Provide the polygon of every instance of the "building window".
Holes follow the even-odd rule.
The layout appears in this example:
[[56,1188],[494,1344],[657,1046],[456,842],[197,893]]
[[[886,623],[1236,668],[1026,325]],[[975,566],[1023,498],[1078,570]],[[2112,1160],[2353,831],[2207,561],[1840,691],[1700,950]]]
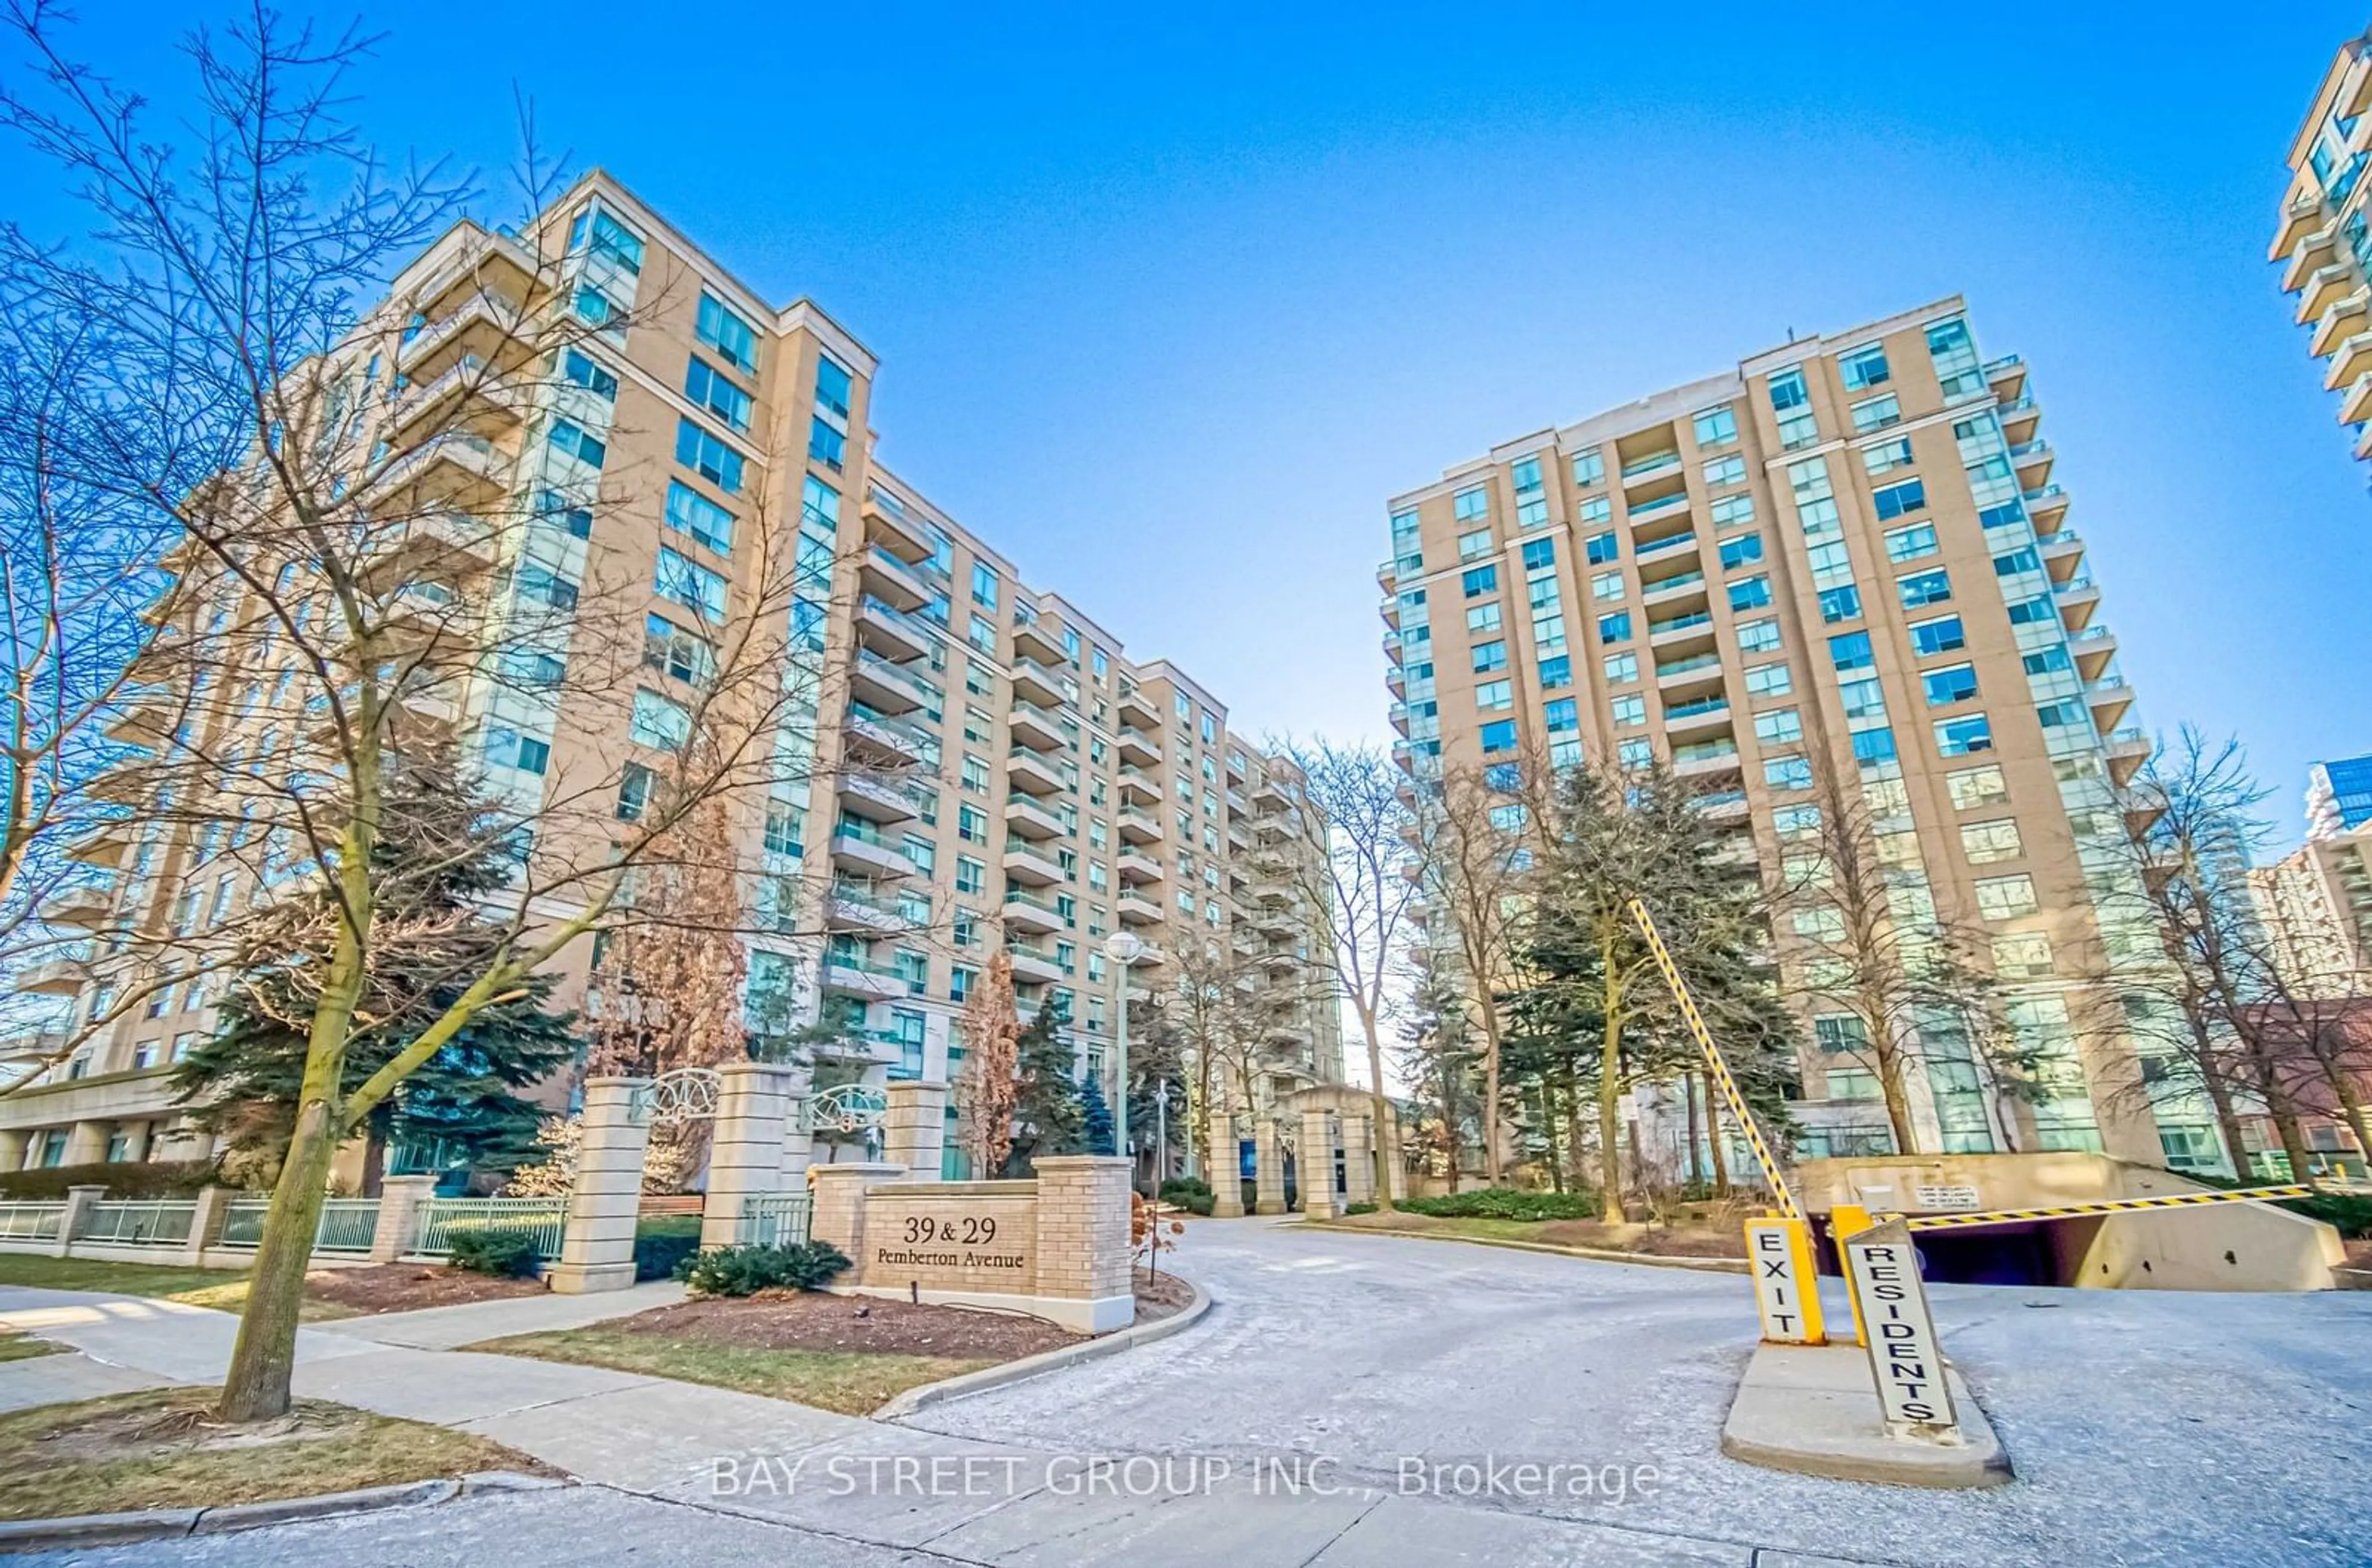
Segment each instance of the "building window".
[[1587,563],[1595,565],[1616,562],[1621,558],[1618,536],[1612,532],[1603,532],[1590,537],[1585,540],[1585,554]]
[[1948,574],[1946,570],[1936,570],[1896,578],[1901,604],[1905,609],[1916,609],[1925,605],[1948,601],[1952,596]]
[[695,612],[705,620],[722,621],[727,610],[727,585],[724,577],[663,545],[658,553],[654,589],[659,596]]
[[1517,726],[1512,720],[1500,720],[1484,724],[1481,730],[1482,749],[1486,754],[1495,754],[1514,751],[1517,747]]
[[[1606,679],[1610,684],[1620,684],[1636,681],[1639,677],[1638,656],[1634,651],[1605,656],[1603,665]],[[1542,672],[1545,678],[1545,665]]]
[[1481,598],[1496,591],[1497,582],[1495,563],[1467,571],[1462,575],[1461,582],[1464,597],[1470,598]]
[[1862,612],[1858,587],[1848,585],[1825,590],[1819,595],[1819,604],[1824,622],[1832,623],[1859,618]]
[[1746,688],[1750,694],[1756,696],[1775,696],[1787,694],[1793,690],[1789,666],[1785,661],[1750,667],[1746,670]]
[[960,894],[978,895],[985,892],[986,883],[985,866],[983,861],[971,856],[958,855],[955,862],[955,890]]
[[1772,592],[1767,575],[1756,575],[1731,582],[1727,586],[1729,607],[1734,612],[1769,606],[1772,602]]
[[696,355],[690,357],[684,393],[690,401],[718,418],[736,433],[748,431],[752,407],[752,398]]
[[550,751],[547,742],[520,735],[516,729],[496,727],[488,731],[485,749],[489,765],[541,775],[547,771]]
[[1899,398],[1890,393],[1851,404],[1851,415],[1856,433],[1868,434],[1892,425],[1901,422]]
[[666,498],[664,515],[667,527],[721,554],[730,552],[736,518],[731,513],[677,481],[670,481]]
[[1614,697],[1611,701],[1611,713],[1614,725],[1619,727],[1642,726],[1645,722],[1646,713],[1644,697],[1634,694]]
[[728,494],[738,494],[743,483],[744,459],[727,444],[687,417],[680,421],[675,454],[677,463],[694,471]]
[[1761,652],[1778,650],[1783,644],[1777,621],[1773,618],[1760,618],[1755,620],[1738,622],[1735,629],[1738,646],[1744,652]]
[[1936,553],[1939,548],[1936,531],[1933,525],[1922,524],[1888,531],[1884,537],[1889,561],[1900,563]]
[[1923,480],[1913,479],[1890,486],[1878,488],[1872,493],[1877,516],[1881,521],[1888,520],[1924,509],[1926,504]]
[[1964,854],[1971,864],[1983,864],[2018,857],[2023,852],[2018,827],[2014,819],[2004,819],[1960,824],[1959,835]]
[[1960,649],[1967,645],[1961,620],[1957,614],[1912,623],[1908,630],[1915,651],[1921,656],[1929,656]]
[[1496,633],[1504,625],[1502,606],[1494,602],[1469,609],[1467,612],[1467,626],[1470,633]]
[[1810,788],[1813,781],[1811,766],[1808,759],[1798,756],[1767,759],[1764,763],[1765,784],[1776,790],[1803,790]]
[[1855,391],[1883,384],[1890,378],[1890,373],[1883,345],[1873,345],[1841,355],[1838,362],[1841,377],[1846,389]]
[[1600,643],[1610,644],[1628,640],[1632,634],[1632,620],[1629,611],[1621,611],[1599,617],[1598,633]]
[[1488,712],[1503,710],[1512,706],[1512,682],[1506,680],[1480,682],[1476,689],[1476,704],[1478,711]]
[[1625,579],[1622,572],[1616,570],[1595,574],[1591,580],[1592,597],[1601,600],[1622,598],[1625,592]]
[[1978,693],[1978,682],[1972,664],[1963,663],[1922,672],[1922,682],[1927,703],[1931,706],[1948,705],[1974,699]]
[[[1875,444],[1862,448],[1862,459],[1866,475],[1873,477],[1913,464],[1913,455],[1910,441],[1907,436]],[[1890,396],[1886,401],[1892,402]]]
[[1934,728],[1938,754],[1952,757],[1982,752],[1993,749],[1989,722],[1985,714],[1978,714],[1958,718],[1935,721]]
[[697,305],[696,337],[714,349],[721,359],[744,373],[755,372],[757,354],[756,338],[753,327],[712,295],[703,290]]
[[1471,667],[1474,673],[1490,673],[1506,668],[1508,663],[1506,645],[1502,639],[1474,645],[1471,649]]
[[1462,522],[1486,517],[1488,514],[1488,494],[1485,487],[1474,486],[1456,492],[1453,500],[1453,518]]
[[1976,879],[1974,889],[1980,917],[1986,920],[2010,919],[2036,913],[2039,907],[2030,877],[2023,873],[2004,877]]
[[566,419],[554,419],[548,436],[548,441],[552,449],[598,470],[606,461],[606,446],[603,442],[574,422]]
[[2008,804],[2010,797],[2002,771],[1997,765],[1988,764],[1951,772],[1946,778],[1954,808],[1965,810],[1982,806]]
[[1994,971],[1998,978],[2007,980],[2036,980],[2051,978],[2054,972],[2052,953],[2049,936],[2042,933],[2015,933],[1994,936],[1991,944]]
[[690,739],[691,713],[684,705],[647,689],[637,689],[634,699],[630,726],[630,738],[639,744],[657,749],[677,750]]
[[1761,562],[1763,557],[1762,540],[1758,533],[1750,533],[1723,540],[1719,547],[1718,554],[1721,569],[1726,572]]
[[1576,487],[1585,488],[1601,484],[1604,479],[1604,465],[1601,452],[1594,448],[1576,455],[1572,460],[1573,482]]
[[1743,457],[1732,454],[1707,462],[1703,469],[1704,482],[1709,486],[1720,487],[1744,483],[1748,473]]
[[1785,708],[1755,714],[1754,730],[1758,739],[1765,745],[1785,744],[1801,740],[1802,727],[1799,712],[1794,708]]
[[1694,436],[1700,446],[1708,447],[1719,446],[1737,439],[1737,426],[1735,413],[1731,408],[1725,406],[1698,412],[1693,417]]

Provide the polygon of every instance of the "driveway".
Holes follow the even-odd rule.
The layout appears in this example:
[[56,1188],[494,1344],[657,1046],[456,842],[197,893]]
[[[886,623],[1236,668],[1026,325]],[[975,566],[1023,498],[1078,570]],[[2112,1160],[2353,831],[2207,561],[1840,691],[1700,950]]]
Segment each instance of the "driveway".
[[576,1562],[590,1541],[607,1556],[650,1562],[786,1561],[834,1568],[897,1562],[1061,1568],[1110,1562],[1324,1568],[1444,1564],[1828,1568],[1831,1565],[2250,1563],[2355,1568],[2372,1558],[2372,1518],[2359,1503],[2372,1401],[2372,1295],[2232,1296],[1946,1287],[1936,1293],[1945,1342],[2007,1444],[2020,1479],[1989,1493],[1931,1493],[1765,1472],[1719,1457],[1716,1435],[1755,1329],[1745,1280],[1446,1243],[1296,1229],[1251,1219],[1192,1226],[1178,1261],[1219,1301],[1203,1323],[1169,1340],[878,1425],[743,1396],[614,1374],[322,1336],[302,1380],[324,1396],[486,1432],[599,1482],[579,1489],[91,1554],[77,1561],[130,1566],[330,1561],[353,1568]]

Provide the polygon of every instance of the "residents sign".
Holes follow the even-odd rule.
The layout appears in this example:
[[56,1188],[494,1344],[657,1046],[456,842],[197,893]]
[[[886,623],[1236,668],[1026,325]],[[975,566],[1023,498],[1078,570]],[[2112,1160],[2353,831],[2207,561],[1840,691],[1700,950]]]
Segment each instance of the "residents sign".
[[1898,1219],[1855,1235],[1843,1243],[1846,1271],[1866,1337],[1875,1381],[1889,1434],[1950,1444],[1960,1442],[1957,1418],[1947,1383],[1945,1366],[1921,1280],[1915,1245],[1904,1224]]
[[1750,1264],[1765,1342],[1818,1345],[1824,1342],[1823,1324],[1808,1237],[1803,1221],[1771,1218],[1747,1221],[1745,1230]]

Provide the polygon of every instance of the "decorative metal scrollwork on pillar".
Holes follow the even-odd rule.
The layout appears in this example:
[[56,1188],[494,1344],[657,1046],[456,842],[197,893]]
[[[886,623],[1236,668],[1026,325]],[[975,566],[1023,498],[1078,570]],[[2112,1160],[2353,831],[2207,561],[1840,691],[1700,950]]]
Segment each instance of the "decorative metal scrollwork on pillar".
[[670,1071],[651,1081],[639,1096],[646,1110],[647,1119],[653,1126],[714,1119],[716,1114],[722,1076],[713,1068],[689,1067]]
[[854,1083],[816,1093],[800,1103],[805,1126],[810,1132],[827,1137],[861,1133],[880,1128],[887,1113],[886,1097],[881,1089]]

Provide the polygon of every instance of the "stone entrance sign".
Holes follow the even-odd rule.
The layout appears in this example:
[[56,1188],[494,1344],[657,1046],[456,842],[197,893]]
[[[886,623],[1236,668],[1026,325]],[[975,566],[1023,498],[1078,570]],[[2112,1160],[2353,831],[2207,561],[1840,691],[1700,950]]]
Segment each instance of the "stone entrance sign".
[[976,1289],[1027,1294],[1033,1288],[1037,1271],[1036,1183],[1031,1181],[930,1182],[927,1193],[911,1185],[890,1185],[869,1191],[866,1215],[866,1276],[904,1274],[927,1289]]

